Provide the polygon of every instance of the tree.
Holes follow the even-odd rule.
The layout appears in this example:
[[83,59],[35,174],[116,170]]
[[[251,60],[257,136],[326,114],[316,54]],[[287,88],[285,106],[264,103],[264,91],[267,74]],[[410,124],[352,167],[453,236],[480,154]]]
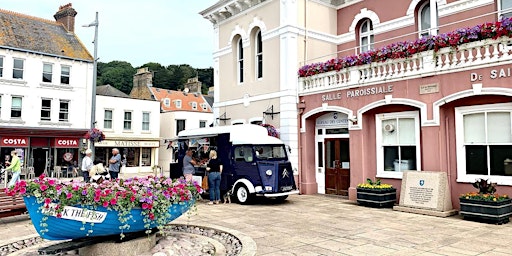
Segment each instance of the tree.
[[133,75],[137,72],[130,63],[123,61],[112,61],[108,63],[99,62],[97,68],[97,85],[104,85],[109,84],[114,87],[125,93],[129,94],[132,88],[133,84]]
[[153,62],[149,62],[141,66],[142,67],[148,67],[149,70],[153,72],[153,86],[155,87],[167,89],[172,89],[170,85],[171,85],[171,81],[172,81],[170,73],[165,67],[158,63]]

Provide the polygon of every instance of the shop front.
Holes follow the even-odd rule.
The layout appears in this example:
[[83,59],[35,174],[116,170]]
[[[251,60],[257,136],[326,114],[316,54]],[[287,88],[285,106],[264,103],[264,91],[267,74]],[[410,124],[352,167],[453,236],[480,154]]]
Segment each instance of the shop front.
[[[423,171],[446,172],[449,180],[451,195],[454,208],[458,208],[458,198],[461,193],[473,191],[471,183],[480,178],[488,179],[499,184],[498,193],[512,194],[512,108],[512,82],[510,73],[511,67],[489,67],[476,70],[452,73],[442,73],[434,76],[416,77],[406,80],[397,80],[390,82],[376,82],[361,86],[355,86],[328,92],[312,93],[300,96],[300,101],[304,107],[300,112],[300,184],[301,193],[345,194],[346,189],[351,200],[355,200],[357,184],[365,182],[367,178],[379,178],[400,190],[402,174],[408,171]],[[345,181],[349,184],[345,189]]]
[[0,161],[1,159],[0,166],[3,168],[10,166],[11,157],[11,153],[13,150],[17,150],[17,154],[20,159],[22,166],[24,166],[26,158],[26,154],[28,147],[29,143],[29,138],[21,136],[2,136],[0,139]]
[[158,165],[158,149],[160,146],[159,140],[106,140],[95,143],[95,161],[101,161],[108,167],[108,161],[112,155],[112,148],[118,148],[121,155],[122,163],[121,172],[130,173],[148,173],[153,172],[153,168]]

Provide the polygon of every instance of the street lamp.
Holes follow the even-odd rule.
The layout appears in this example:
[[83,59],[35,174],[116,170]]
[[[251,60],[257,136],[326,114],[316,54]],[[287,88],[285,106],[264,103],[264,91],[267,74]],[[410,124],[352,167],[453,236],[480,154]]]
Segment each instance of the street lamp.
[[[96,14],[95,21],[89,24],[85,25],[82,26],[85,27],[90,27],[94,26],[95,28],[94,42],[93,71],[93,78],[91,108],[91,129],[95,128],[96,119],[95,121],[96,102],[97,70],[97,63],[98,57],[97,59],[98,37],[98,24],[99,26],[98,17],[98,12],[96,12]],[[91,142],[92,158],[93,160],[95,156],[95,147],[94,142]]]

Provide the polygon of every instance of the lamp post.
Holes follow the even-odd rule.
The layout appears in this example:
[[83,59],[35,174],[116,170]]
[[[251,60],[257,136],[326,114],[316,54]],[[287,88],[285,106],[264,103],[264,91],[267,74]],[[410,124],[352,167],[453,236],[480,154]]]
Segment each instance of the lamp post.
[[[98,57],[97,59],[98,37],[98,24],[99,26],[98,17],[98,12],[96,12],[95,21],[89,24],[85,25],[82,26],[85,27],[90,27],[94,26],[95,28],[94,42],[93,71],[92,91],[91,108],[91,129],[95,128],[96,119],[95,121],[96,102],[97,70],[97,63]],[[91,142],[92,158],[93,160],[95,156],[95,147],[94,142]]]

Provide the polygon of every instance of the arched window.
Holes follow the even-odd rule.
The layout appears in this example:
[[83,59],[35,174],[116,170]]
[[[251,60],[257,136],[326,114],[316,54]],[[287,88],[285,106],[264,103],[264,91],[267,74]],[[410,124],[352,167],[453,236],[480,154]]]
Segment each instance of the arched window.
[[256,68],[256,77],[258,78],[262,78],[263,76],[263,52],[261,30],[256,33],[255,44],[256,45],[255,58],[256,64],[255,62]]
[[426,1],[419,7],[417,15],[418,19],[418,24],[419,38],[431,35],[437,35],[438,28],[438,20],[437,5],[432,9],[430,5],[430,1]]
[[239,83],[243,83],[244,79],[243,70],[244,72],[243,57],[243,49],[242,38],[239,38],[237,45],[237,63],[238,77],[238,81]]
[[359,40],[360,46],[360,52],[365,52],[374,48],[374,40],[373,25],[371,20],[370,19],[366,19],[360,24],[359,34],[360,42]]

